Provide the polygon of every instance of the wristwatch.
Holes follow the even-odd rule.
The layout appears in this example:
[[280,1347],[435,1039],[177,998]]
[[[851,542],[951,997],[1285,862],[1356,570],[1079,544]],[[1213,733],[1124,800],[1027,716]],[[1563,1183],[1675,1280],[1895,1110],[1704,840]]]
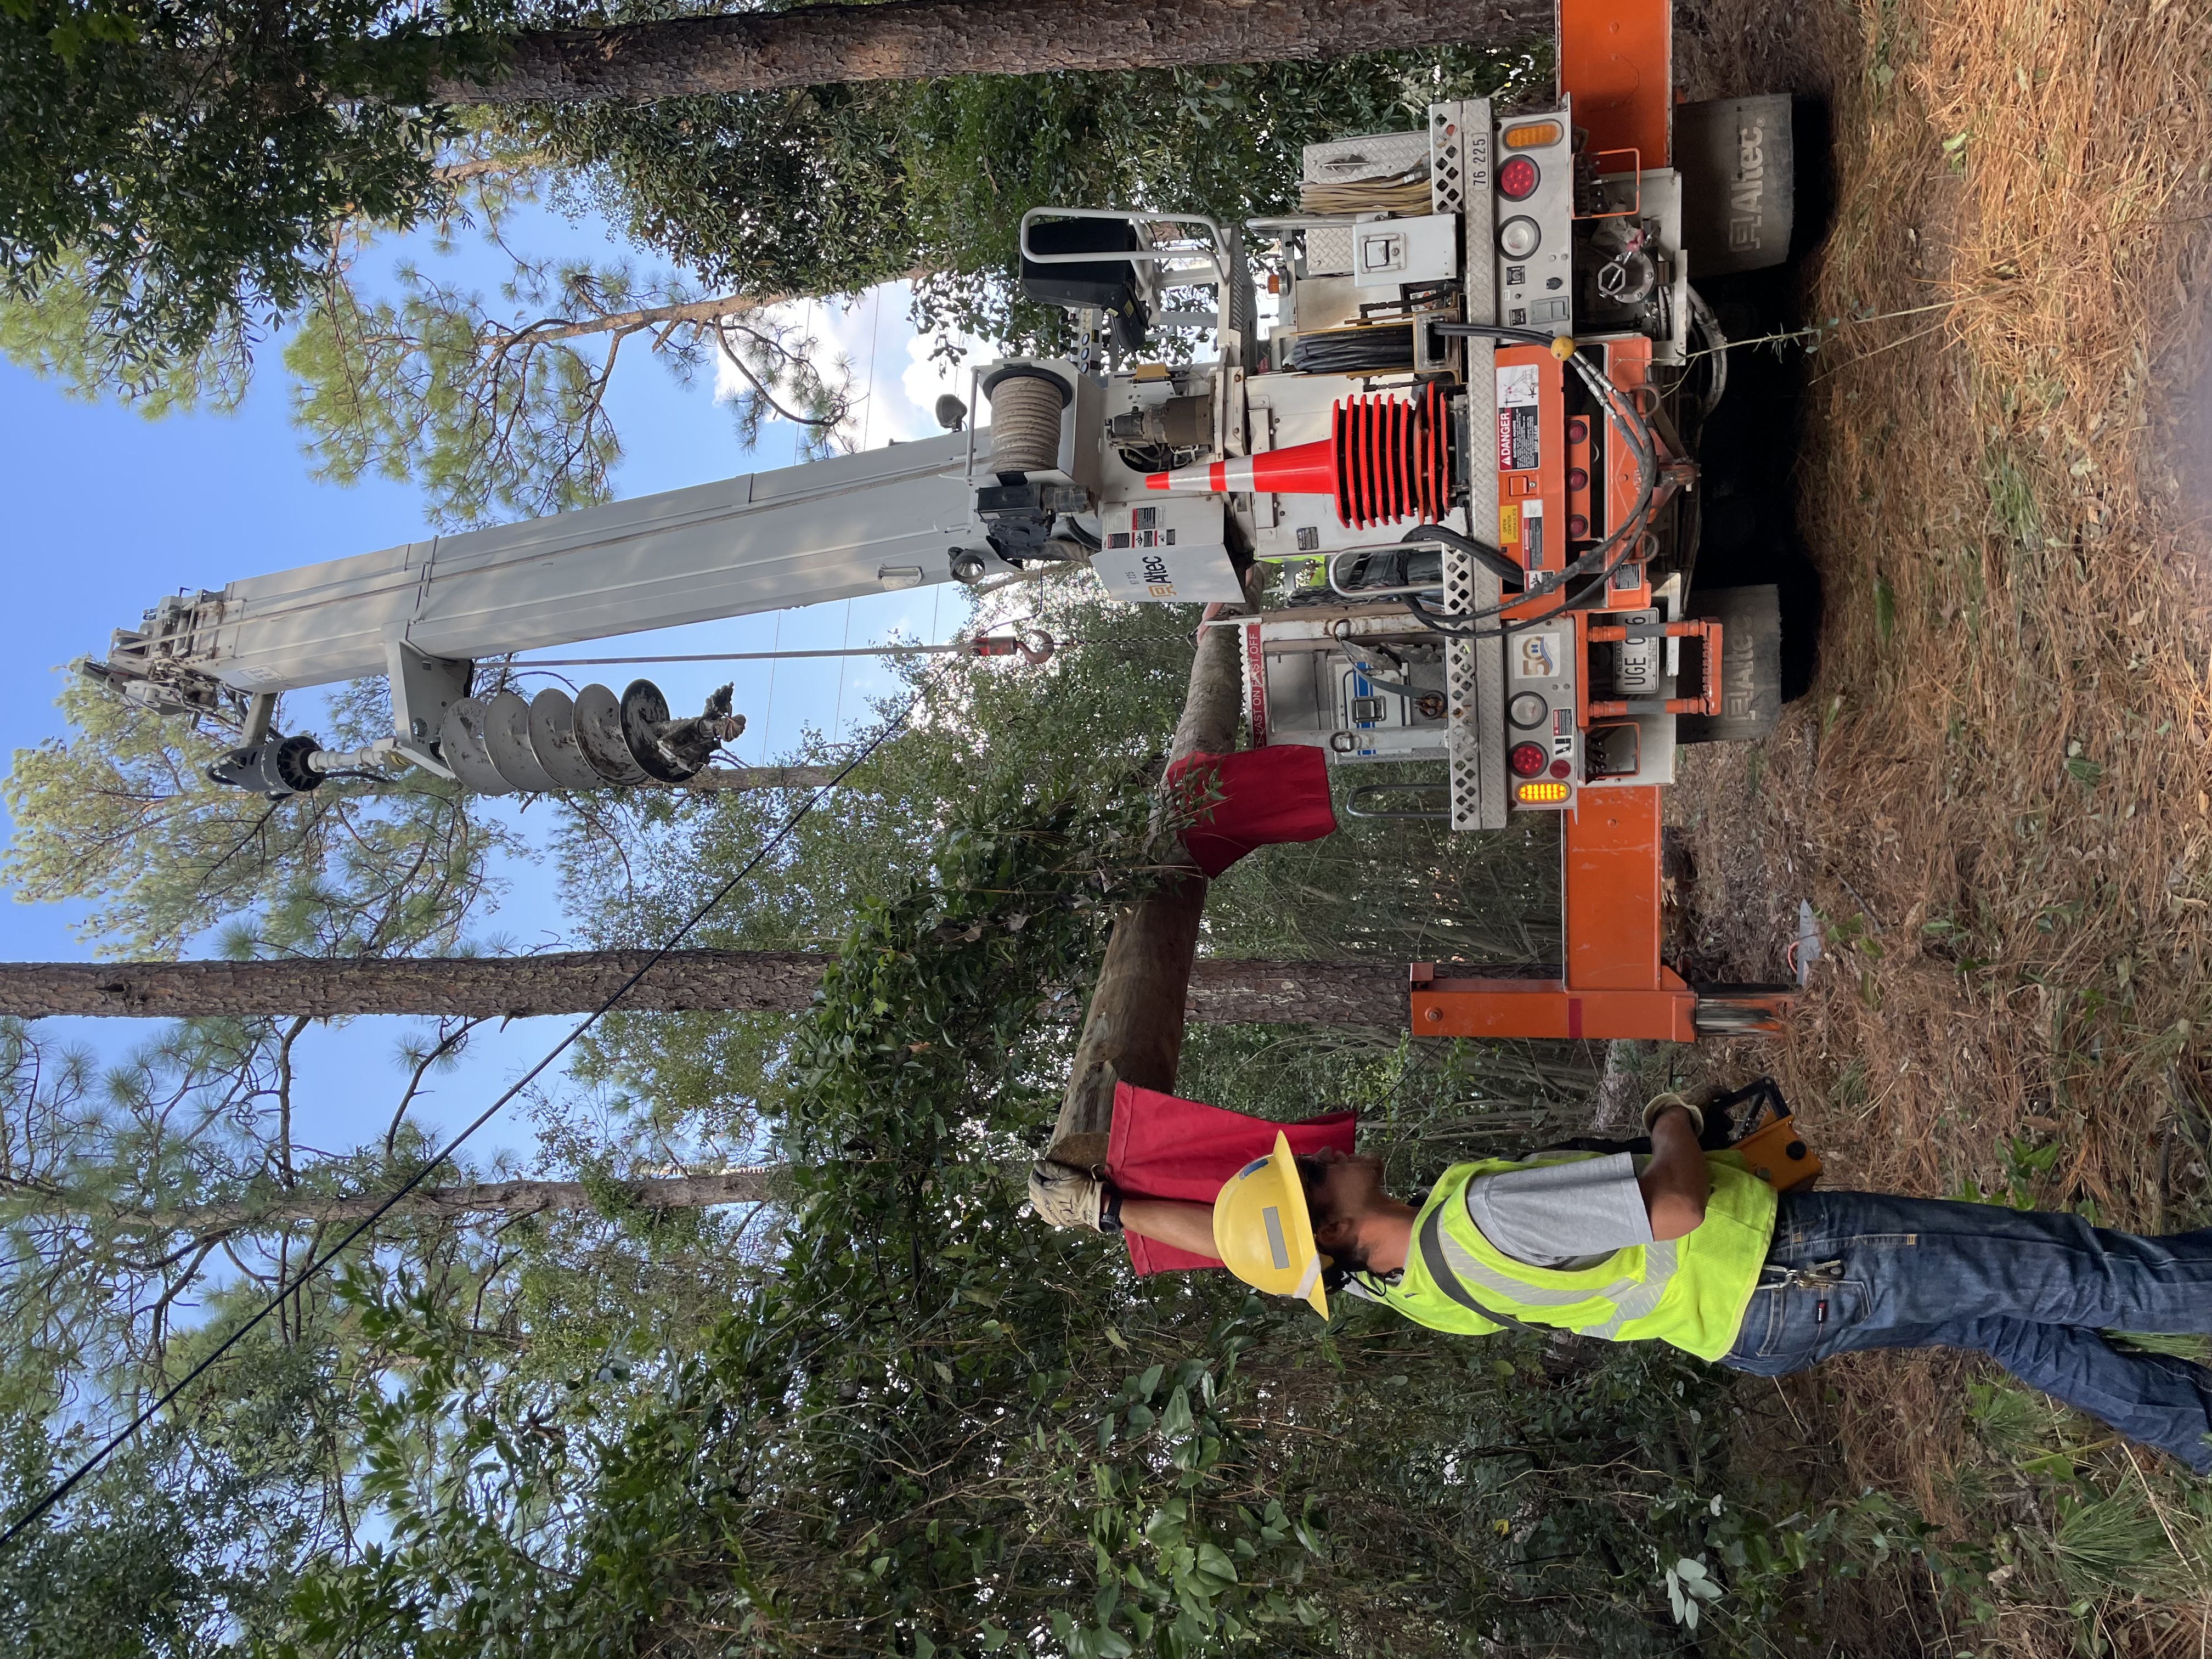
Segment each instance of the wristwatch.
[[1102,1182],[1098,1229],[1101,1233],[1118,1235],[1125,1231],[1121,1214],[1122,1194],[1110,1185]]

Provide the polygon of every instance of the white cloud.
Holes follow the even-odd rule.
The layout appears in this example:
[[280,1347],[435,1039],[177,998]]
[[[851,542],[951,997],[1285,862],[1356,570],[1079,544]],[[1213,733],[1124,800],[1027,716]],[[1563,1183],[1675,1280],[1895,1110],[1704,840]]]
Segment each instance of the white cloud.
[[[900,280],[867,289],[848,302],[811,300],[790,302],[769,313],[775,319],[811,336],[823,365],[841,356],[850,363],[854,405],[838,435],[850,448],[868,448],[934,435],[939,430],[933,412],[938,395],[950,390],[968,402],[969,367],[994,355],[969,336],[954,337],[968,354],[957,364],[931,358],[934,336],[917,336],[910,321],[912,286]],[[716,401],[733,400],[746,386],[743,378],[725,357],[716,364]]]

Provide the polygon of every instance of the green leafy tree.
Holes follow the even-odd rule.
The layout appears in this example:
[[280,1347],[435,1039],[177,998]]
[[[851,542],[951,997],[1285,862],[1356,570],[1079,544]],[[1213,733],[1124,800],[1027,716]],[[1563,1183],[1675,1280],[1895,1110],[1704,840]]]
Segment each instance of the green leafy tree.
[[59,383],[65,393],[90,402],[112,394],[149,420],[201,410],[227,415],[240,407],[250,383],[255,331],[243,313],[227,313],[204,337],[173,350],[149,351],[145,341],[112,326],[84,254],[72,252],[47,270],[34,295],[0,295],[0,353],[40,376]]
[[821,346],[769,304],[732,295],[703,297],[681,281],[642,282],[627,265],[517,260],[495,307],[479,293],[442,283],[410,261],[398,269],[398,299],[365,299],[350,283],[333,281],[286,346],[283,361],[295,377],[294,418],[307,431],[319,476],[348,484],[373,471],[421,488],[432,520],[450,528],[546,514],[609,499],[611,471],[623,450],[605,398],[624,345],[638,340],[687,384],[717,361],[732,365],[743,386],[732,404],[737,443],[750,449],[769,418],[795,422],[808,455],[825,455],[849,405],[849,364],[822,362]]
[[65,270],[79,278],[94,327],[112,337],[118,362],[197,355],[212,338],[295,308],[307,295],[332,234],[356,218],[407,222],[440,199],[431,155],[446,120],[421,106],[433,60],[483,62],[471,26],[486,15],[465,5],[436,16],[383,0],[313,0],[274,10],[240,0],[195,0],[191,5],[13,0],[0,10],[0,282],[19,296],[38,294]]
[[[1157,70],[1206,61],[1333,58],[1390,43],[1458,40],[1469,26],[1459,9],[1398,0],[1357,9],[1319,6],[1274,17],[1261,30],[1235,0],[1176,0],[1153,30],[1139,6],[1115,21],[1061,0],[1027,0],[981,30],[961,7],[915,0],[877,8],[617,19],[597,28],[570,28],[565,9],[469,0],[421,8],[380,0],[319,0],[274,13],[234,0],[156,6],[144,0],[12,0],[0,13],[0,279],[19,296],[35,295],[65,263],[79,260],[97,325],[124,341],[118,358],[190,357],[241,318],[258,323],[295,311],[325,263],[331,240],[350,220],[410,224],[446,199],[434,162],[436,145],[458,130],[446,106],[599,100],[642,103],[698,94],[774,98],[815,85],[1140,64]],[[1504,43],[1542,33],[1549,10],[1534,5],[1484,17],[1485,33]]]
[[[15,1595],[24,1611],[9,1630],[51,1635],[72,1584],[118,1632],[140,1632],[148,1653],[210,1652],[246,1634],[239,1606],[281,1604],[293,1566],[312,1554],[349,1555],[376,1482],[362,1416],[385,1377],[404,1382],[420,1356],[363,1314],[352,1282],[373,1283],[441,1328],[448,1347],[496,1357],[501,1376],[557,1375],[629,1329],[645,1307],[669,1333],[709,1329],[758,1258],[763,1194],[739,1210],[673,1212],[643,1204],[607,1144],[550,1115],[541,1158],[585,1173],[583,1200],[556,1183],[526,1180],[430,1189],[428,1199],[469,1198],[472,1212],[411,1202],[394,1212],[325,1276],[304,1282],[142,1443],[0,1565],[0,1595]],[[16,1458],[0,1468],[1,1523],[225,1335],[429,1152],[409,1113],[426,1073],[455,1059],[470,1027],[459,1024],[402,1047],[405,1085],[388,1133],[355,1149],[312,1152],[295,1137],[295,1109],[307,1089],[291,1062],[303,1022],[184,1022],[106,1069],[15,1022],[0,1021],[0,1441]],[[124,1495],[149,1481],[165,1492],[154,1513],[215,1530],[203,1539],[173,1539],[130,1524]],[[125,1559],[130,1573],[61,1570],[78,1547],[91,1565]],[[459,1162],[447,1173],[465,1182],[477,1171]]]
[[[325,1542],[301,1513],[297,1486],[271,1453],[281,1443],[276,1435],[252,1433],[249,1417],[225,1402],[205,1404],[189,1430],[179,1423],[158,1425],[82,1488],[64,1520],[18,1539],[0,1559],[0,1654],[27,1659],[66,1654],[93,1659],[177,1659],[238,1650],[283,1629],[294,1577],[305,1557]],[[52,1438],[39,1413],[14,1401],[0,1430],[0,1505],[14,1516],[63,1473],[70,1457],[88,1449],[82,1433]]]
[[1326,1328],[1218,1275],[1132,1282],[1104,1240],[1042,1228],[1022,1211],[1018,1161],[1047,1127],[1073,1030],[1051,1018],[1042,988],[1096,962],[1104,918],[1140,883],[1146,832],[1142,791],[1083,804],[1048,778],[1030,796],[986,786],[938,829],[933,852],[896,898],[860,900],[820,1004],[778,1073],[778,1115],[799,1200],[780,1258],[698,1346],[661,1343],[641,1325],[564,1377],[514,1372],[391,1293],[362,1311],[394,1352],[412,1344],[417,1367],[363,1422],[364,1454],[392,1540],[319,1565],[300,1582],[288,1653],[577,1656],[623,1648],[775,1655],[1463,1654],[1474,1638],[1518,1651],[1565,1640],[1602,1659],[1679,1652],[1678,1599],[1697,1601],[1704,1651],[1761,1654],[1812,1631],[1836,1546],[1854,1537],[1850,1506],[1776,1507],[1732,1471],[1724,1382],[1670,1350],[1441,1339],[1348,1303]]
[[[356,220],[334,236],[325,267],[306,294],[281,356],[293,381],[292,411],[321,477],[348,484],[372,473],[417,485],[434,523],[453,529],[604,501],[623,449],[606,395],[623,353],[650,353],[686,384],[726,363],[738,387],[728,402],[737,446],[750,448],[771,418],[795,424],[807,455],[827,454],[850,404],[850,365],[827,354],[771,296],[706,294],[678,277],[642,276],[629,262],[539,259],[514,246],[517,211],[536,202],[544,156],[479,143],[439,173],[458,193],[430,221],[429,259],[386,260],[391,228]],[[225,413],[239,406],[252,380],[257,331],[235,314],[191,353],[146,355],[104,324],[86,259],[77,254],[58,267],[35,296],[0,302],[0,350],[84,398],[116,395],[149,419],[199,408]],[[490,296],[447,273],[474,232],[510,272]]]
[[[387,781],[336,780],[313,792],[272,802],[210,781],[204,772],[228,745],[178,719],[157,716],[79,681],[59,699],[72,734],[16,753],[3,789],[15,829],[0,866],[18,902],[89,901],[83,933],[110,955],[176,956],[193,939],[234,922],[222,945],[229,954],[383,955],[451,951],[459,945],[471,906],[497,888],[493,858],[521,850],[510,832],[469,811],[465,791],[418,770]],[[381,684],[345,688],[331,700],[333,744],[356,745],[390,729]]]

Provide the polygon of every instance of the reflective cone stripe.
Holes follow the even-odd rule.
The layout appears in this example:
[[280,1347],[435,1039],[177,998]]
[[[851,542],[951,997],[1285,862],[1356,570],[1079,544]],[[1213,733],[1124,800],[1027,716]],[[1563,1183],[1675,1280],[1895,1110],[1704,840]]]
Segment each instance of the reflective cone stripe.
[[1179,494],[1274,493],[1331,495],[1340,525],[1361,529],[1402,520],[1437,522],[1451,506],[1447,403],[1440,386],[1432,383],[1414,400],[1380,394],[1359,395],[1333,405],[1330,437],[1291,447],[1146,475],[1147,490]]
[[1349,447],[1350,430],[1342,403],[1333,404],[1331,418],[1331,442],[1336,466],[1333,491],[1340,523],[1348,522],[1349,500],[1352,477],[1352,453]]
[[1360,514],[1356,521],[1362,525],[1373,518],[1383,498],[1376,489],[1376,424],[1374,418],[1374,398],[1354,398],[1352,402],[1352,434],[1360,446]]
[[1336,469],[1328,440],[1146,476],[1148,490],[1193,494],[1212,494],[1254,491],[1291,494],[1329,493],[1334,490]]
[[1441,503],[1436,499],[1435,481],[1431,474],[1440,453],[1443,412],[1441,396],[1437,386],[1432,382],[1425,399],[1428,417],[1421,425],[1422,452],[1419,467],[1421,486],[1419,509],[1424,520],[1436,520],[1442,516]]

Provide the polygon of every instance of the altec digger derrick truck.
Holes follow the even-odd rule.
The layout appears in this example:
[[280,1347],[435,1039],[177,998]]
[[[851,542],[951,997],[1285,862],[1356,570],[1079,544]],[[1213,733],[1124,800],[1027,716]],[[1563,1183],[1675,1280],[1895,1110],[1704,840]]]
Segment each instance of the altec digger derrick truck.
[[[1466,833],[1500,829],[1517,811],[1556,815],[1564,844],[1565,963],[1544,977],[1415,964],[1409,1013],[1417,1036],[1693,1039],[1701,1033],[1771,1029],[1788,1000],[1784,987],[1692,988],[1661,963],[1660,799],[1680,741],[1759,735],[1779,700],[1772,589],[1695,594],[1697,430],[1724,386],[1724,343],[1690,278],[1779,262],[1790,239],[1790,105],[1780,97],[1675,107],[1666,0],[1561,0],[1557,100],[1504,112],[1477,99],[1431,106],[1425,128],[1309,147],[1300,214],[1241,226],[1152,210],[1037,210],[1020,225],[1024,290],[1074,313],[1075,354],[978,366],[968,399],[989,421],[941,437],[322,563],[163,600],[86,672],[149,707],[236,722],[240,744],[214,775],[276,796],[395,757],[489,793],[681,783],[735,727],[726,707],[676,720],[653,684],[471,697],[473,664],[525,649],[1058,563],[1087,564],[1109,595],[1127,601],[1238,604],[1255,560],[1301,567],[1308,579],[1261,610],[1213,619],[1240,632],[1252,744],[1318,745],[1335,765],[1434,762],[1437,783],[1353,787],[1352,814],[1434,817]],[[348,755],[268,730],[276,692],[377,673],[389,676],[394,735]],[[1163,330],[1212,333],[1213,361],[1153,361],[1146,346]],[[1264,320],[1248,248],[1256,252],[1274,313]]]

